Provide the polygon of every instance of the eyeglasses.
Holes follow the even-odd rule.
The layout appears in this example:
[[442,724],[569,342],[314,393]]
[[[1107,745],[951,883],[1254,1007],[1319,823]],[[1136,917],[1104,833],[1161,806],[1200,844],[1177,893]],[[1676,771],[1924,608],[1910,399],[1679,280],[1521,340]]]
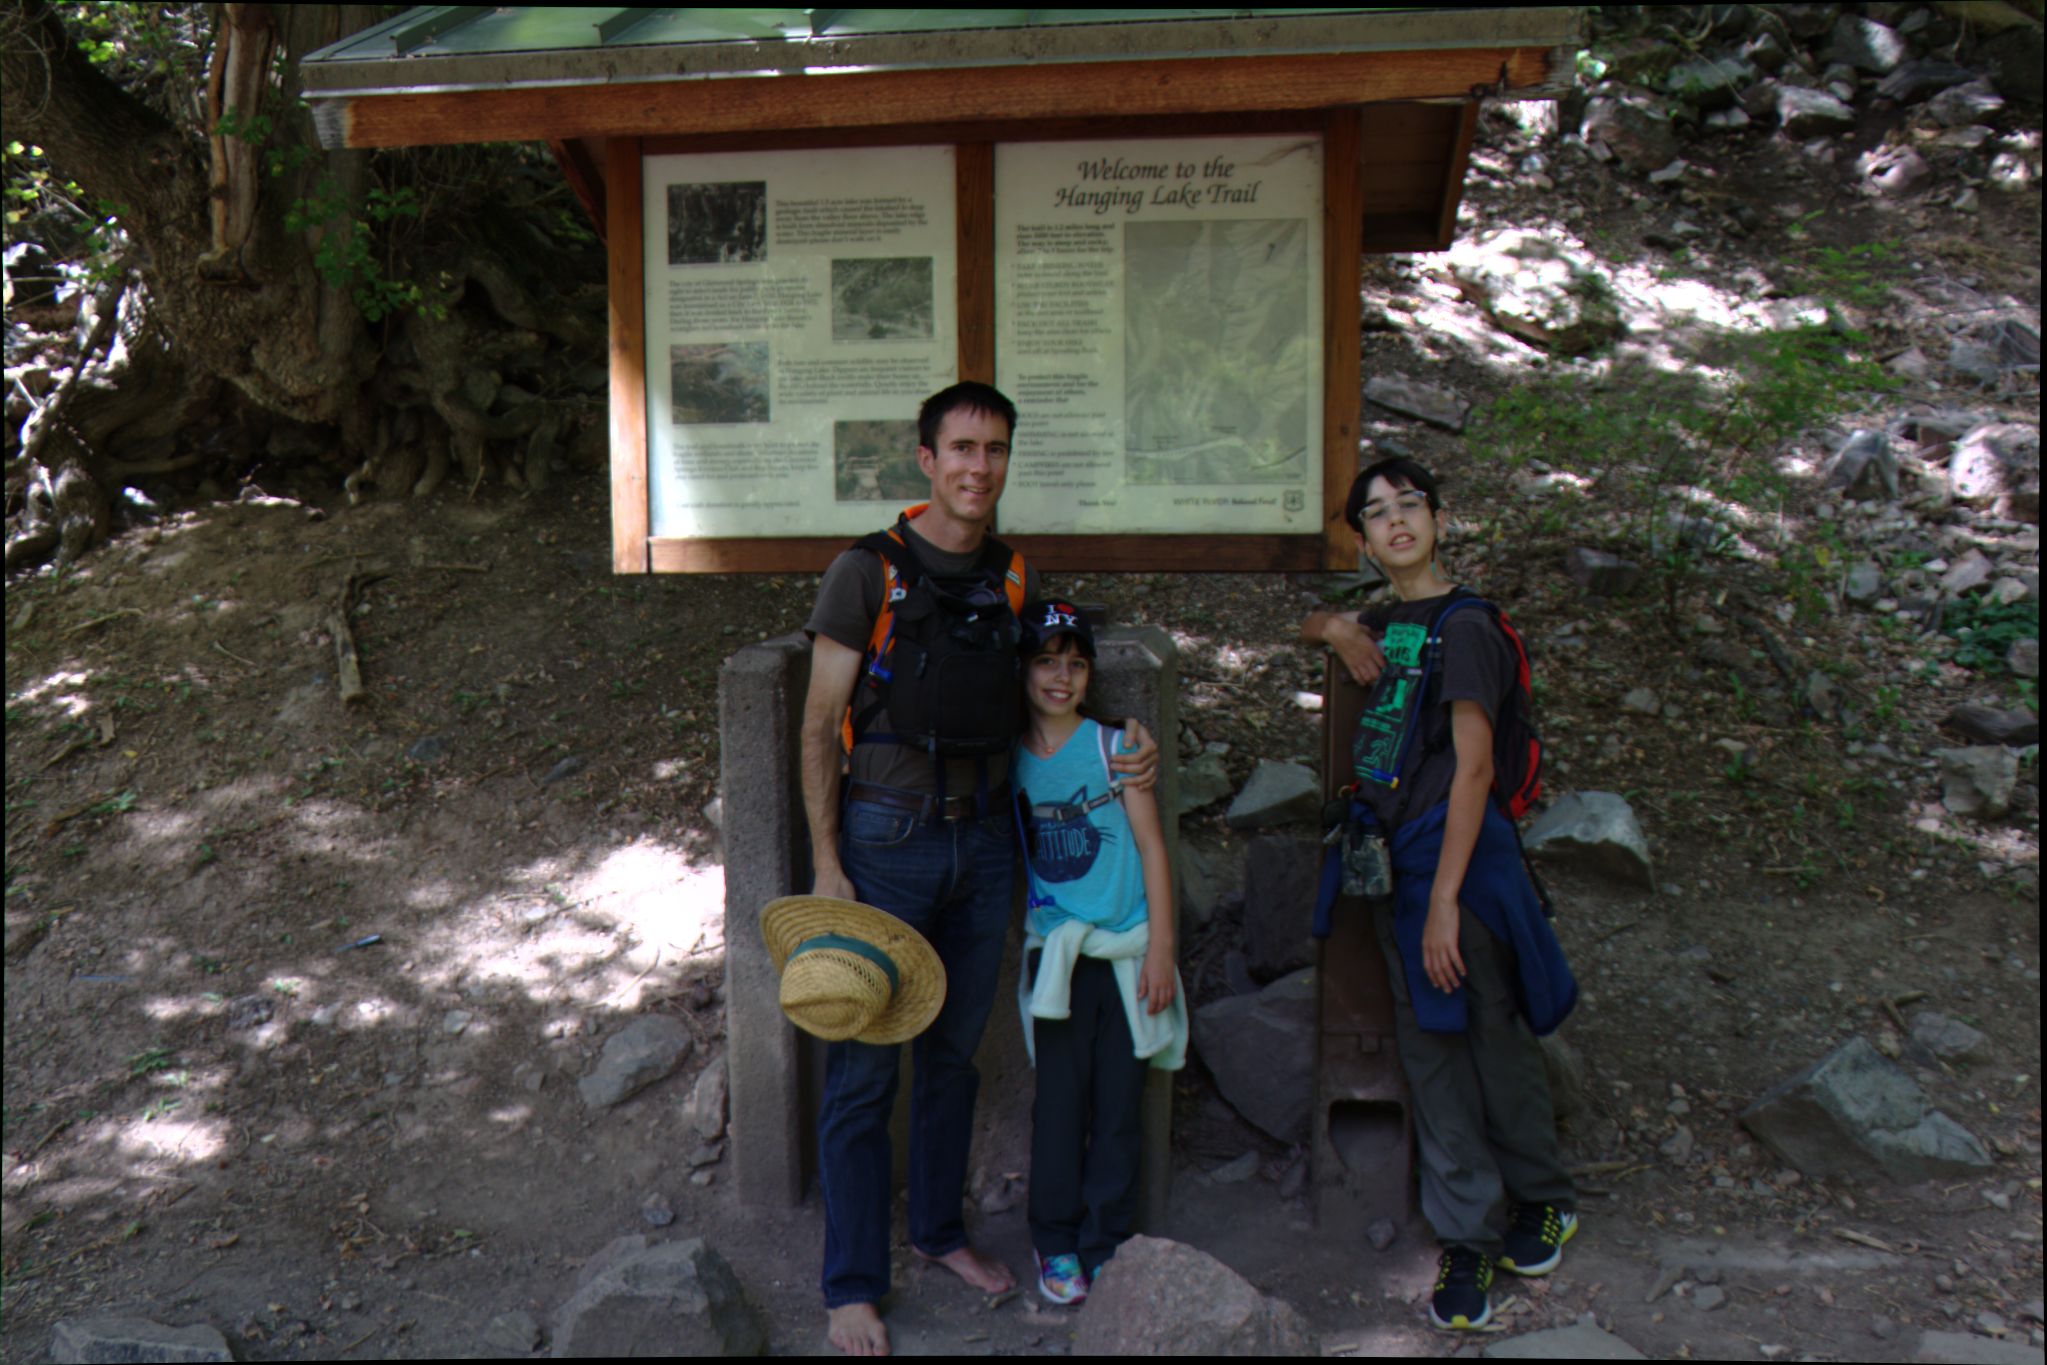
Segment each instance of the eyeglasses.
[[1383,524],[1397,510],[1405,517],[1416,517],[1426,514],[1429,506],[1427,496],[1420,493],[1404,493],[1389,501],[1377,501],[1367,504],[1364,513],[1364,521],[1374,524]]

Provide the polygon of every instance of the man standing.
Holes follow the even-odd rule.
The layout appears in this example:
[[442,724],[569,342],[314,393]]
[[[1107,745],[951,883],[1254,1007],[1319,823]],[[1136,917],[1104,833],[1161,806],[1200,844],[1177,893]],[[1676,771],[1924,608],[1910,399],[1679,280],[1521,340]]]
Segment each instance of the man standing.
[[[807,629],[813,636],[812,669],[802,728],[802,777],[817,894],[862,901],[905,920],[933,944],[947,973],[947,1000],[929,1029],[915,1040],[909,1159],[909,1235],[913,1251],[991,1295],[1013,1287],[1011,1270],[968,1244],[962,1210],[979,1076],[973,1061],[995,994],[1007,932],[1015,867],[1007,750],[1021,720],[1020,666],[1015,663],[1015,607],[1038,594],[1037,576],[989,535],[1007,472],[1016,412],[1010,400],[989,385],[964,381],[928,398],[919,413],[919,466],[930,481],[929,502],[906,510],[883,544],[848,549],[826,571]],[[891,1147],[889,1125],[899,1073],[899,1050],[848,1041],[830,1045],[819,1125],[819,1170],[827,1220],[823,1285],[832,1344],[850,1355],[886,1355],[890,1343],[878,1310],[889,1284]],[[913,602],[922,581],[966,609],[970,636],[996,622],[1010,652],[1002,682],[927,697],[901,659]],[[945,746],[972,756],[938,757],[938,743],[906,743],[897,723],[934,710],[947,712],[945,726],[974,732]],[[1155,771],[1156,746],[1140,729],[1138,751],[1115,765],[1147,785]],[[985,660],[967,665],[975,677],[992,678]]]

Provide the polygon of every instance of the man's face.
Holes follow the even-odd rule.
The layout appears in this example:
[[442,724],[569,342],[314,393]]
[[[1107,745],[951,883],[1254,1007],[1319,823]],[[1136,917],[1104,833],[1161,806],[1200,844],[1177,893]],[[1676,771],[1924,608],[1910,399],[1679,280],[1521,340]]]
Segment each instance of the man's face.
[[1010,451],[1011,430],[1000,415],[962,407],[947,414],[940,423],[936,448],[919,446],[919,466],[930,480],[930,503],[956,521],[985,524],[992,519],[1005,484]]

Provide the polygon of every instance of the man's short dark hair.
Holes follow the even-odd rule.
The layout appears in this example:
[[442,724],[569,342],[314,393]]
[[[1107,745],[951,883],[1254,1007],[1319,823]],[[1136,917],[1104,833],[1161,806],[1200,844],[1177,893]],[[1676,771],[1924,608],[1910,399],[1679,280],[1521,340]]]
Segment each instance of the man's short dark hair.
[[975,381],[962,381],[931,395],[921,406],[918,421],[920,447],[936,450],[939,430],[945,417],[955,411],[964,410],[986,413],[1000,417],[1005,421],[1013,439],[1017,415],[1015,404],[993,386]]
[[1379,460],[1366,468],[1357,476],[1346,499],[1344,519],[1355,530],[1362,534],[1363,528],[1362,516],[1369,486],[1376,479],[1383,477],[1396,487],[1411,489],[1424,494],[1432,514],[1440,511],[1437,480],[1431,473],[1412,458],[1397,456]]

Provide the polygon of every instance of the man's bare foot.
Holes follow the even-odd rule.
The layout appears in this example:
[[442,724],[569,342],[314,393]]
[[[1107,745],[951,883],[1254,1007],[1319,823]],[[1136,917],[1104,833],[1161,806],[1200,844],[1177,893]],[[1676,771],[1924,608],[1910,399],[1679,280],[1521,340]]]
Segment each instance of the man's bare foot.
[[831,1344],[845,1354],[856,1356],[885,1356],[890,1354],[889,1334],[873,1303],[855,1303],[828,1310],[828,1336]]
[[968,1245],[942,1256],[933,1256],[913,1248],[920,1259],[950,1270],[971,1286],[987,1294],[1001,1294],[1015,1287],[1015,1279],[1007,1266]]

